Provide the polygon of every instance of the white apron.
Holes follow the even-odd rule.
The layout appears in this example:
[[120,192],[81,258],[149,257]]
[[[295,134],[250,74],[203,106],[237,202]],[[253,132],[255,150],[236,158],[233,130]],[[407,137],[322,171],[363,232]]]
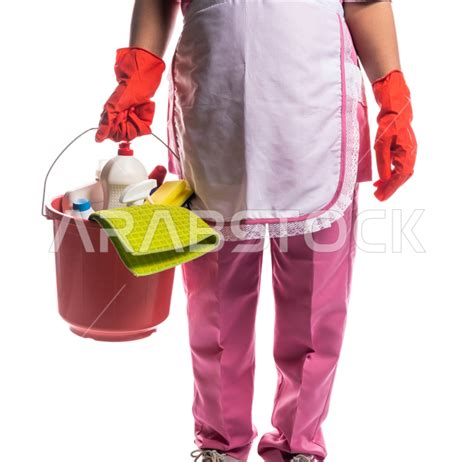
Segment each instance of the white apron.
[[168,116],[169,140],[180,160],[170,157],[170,170],[188,181],[195,192],[190,208],[203,217],[225,221],[224,229],[217,226],[228,240],[262,237],[267,223],[271,237],[294,235],[325,228],[340,217],[351,202],[357,178],[359,147],[358,113],[363,97],[362,79],[350,36],[343,17],[343,9],[339,0],[193,0],[184,15],[182,32],[176,48],[169,74],[170,87]]

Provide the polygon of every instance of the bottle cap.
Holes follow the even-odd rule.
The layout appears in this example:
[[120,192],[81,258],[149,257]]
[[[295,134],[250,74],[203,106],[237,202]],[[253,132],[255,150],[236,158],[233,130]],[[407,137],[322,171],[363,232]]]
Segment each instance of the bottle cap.
[[73,201],[73,210],[76,210],[81,212],[86,211],[91,207],[89,199],[81,198]]
[[167,174],[167,170],[164,166],[160,165],[157,165],[148,176],[149,179],[153,179],[157,180],[158,185],[162,184]]
[[126,142],[123,142],[119,144],[119,146],[118,155],[123,156],[133,156],[133,152],[134,153],[132,149],[130,149],[130,143]]

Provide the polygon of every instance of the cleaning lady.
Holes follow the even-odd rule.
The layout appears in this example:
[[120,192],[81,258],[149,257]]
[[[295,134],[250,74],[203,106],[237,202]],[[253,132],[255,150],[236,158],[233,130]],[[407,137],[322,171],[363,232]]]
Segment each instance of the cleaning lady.
[[182,265],[186,295],[194,378],[195,451],[190,455],[205,462],[245,462],[258,433],[252,419],[255,360],[255,324],[264,242],[270,240],[275,309],[274,358],[278,376],[272,418],[274,430],[259,437],[258,453],[265,462],[307,462],[325,459],[327,453],[321,427],[328,413],[330,397],[343,340],[355,250],[355,222],[357,215],[359,183],[372,180],[370,138],[362,66],[369,78],[380,110],[375,145],[378,175],[374,196],[384,202],[413,175],[417,146],[413,130],[410,94],[401,68],[392,9],[389,1],[331,0],[195,0],[179,3],[167,0],[135,0],[129,47],[117,50],[115,71],[119,85],[104,106],[96,140],[128,141],[150,133],[155,107],[152,100],[167,66],[163,59],[180,8],[183,14],[183,27],[169,66],[168,141],[178,155],[169,157],[169,170],[187,181],[195,193],[189,207],[202,217],[211,216],[225,241],[219,250]]

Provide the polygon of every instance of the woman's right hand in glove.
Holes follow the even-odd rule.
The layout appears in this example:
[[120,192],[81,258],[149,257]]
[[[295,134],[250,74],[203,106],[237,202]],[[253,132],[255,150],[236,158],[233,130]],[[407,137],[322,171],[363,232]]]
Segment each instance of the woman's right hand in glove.
[[108,138],[116,142],[125,141],[130,141],[138,136],[146,135],[151,133],[151,126],[155,110],[155,104],[151,100],[159,86],[165,69],[165,63],[160,57],[142,48],[134,47],[117,49],[115,68],[116,77],[119,84],[104,106],[95,140],[101,142]]

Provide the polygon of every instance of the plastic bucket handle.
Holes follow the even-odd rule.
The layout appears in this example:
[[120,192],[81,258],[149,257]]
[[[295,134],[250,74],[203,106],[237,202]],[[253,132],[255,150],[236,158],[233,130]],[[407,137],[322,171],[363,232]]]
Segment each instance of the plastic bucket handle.
[[[45,212],[45,202],[47,185],[50,174],[54,167],[57,162],[68,149],[72,145],[79,139],[84,135],[89,132],[94,130],[98,130],[98,127],[93,127],[84,131],[78,135],[71,141],[67,144],[63,150],[59,153],[50,166],[47,172],[45,177],[43,186],[42,203],[41,214],[46,218],[48,218]],[[173,155],[179,162],[179,157],[170,146],[154,133],[151,133],[151,135],[163,144]]]

